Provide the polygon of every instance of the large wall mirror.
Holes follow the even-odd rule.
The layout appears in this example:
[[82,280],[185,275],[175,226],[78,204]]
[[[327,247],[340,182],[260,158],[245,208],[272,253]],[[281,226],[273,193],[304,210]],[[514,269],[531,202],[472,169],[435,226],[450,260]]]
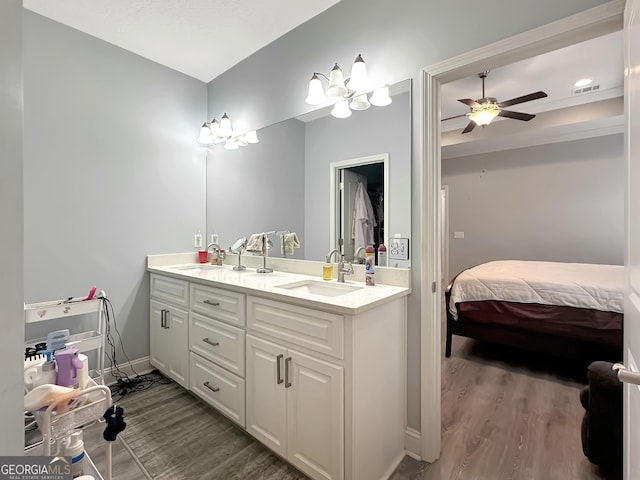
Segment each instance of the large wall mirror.
[[[278,233],[287,231],[297,233],[301,246],[289,258],[322,261],[337,242],[335,227],[335,196],[341,182],[334,182],[335,165],[355,159],[386,156],[388,164],[386,170],[387,198],[377,196],[376,192],[384,190],[374,174],[368,185],[374,204],[383,200],[388,225],[384,225],[385,239],[399,236],[409,239],[411,231],[411,80],[405,80],[389,87],[393,103],[384,107],[372,107],[364,111],[356,111],[347,119],[332,118],[329,106],[258,130],[259,142],[236,150],[226,150],[219,144],[207,149],[207,241],[212,233],[217,233],[221,247],[226,248],[238,238],[260,232],[278,232],[272,236],[273,245],[269,257],[283,257]],[[406,262],[392,262],[389,266],[410,267],[410,259]],[[367,176],[367,169],[357,172]]]

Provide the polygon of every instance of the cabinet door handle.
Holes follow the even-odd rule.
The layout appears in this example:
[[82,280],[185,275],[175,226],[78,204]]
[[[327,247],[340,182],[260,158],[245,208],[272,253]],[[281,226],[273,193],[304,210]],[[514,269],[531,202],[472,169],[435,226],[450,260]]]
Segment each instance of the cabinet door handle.
[[289,382],[289,367],[291,363],[292,358],[288,356],[285,360],[285,388],[290,388],[292,384],[293,383]]
[[203,338],[203,342],[215,347],[219,345],[219,342],[210,340],[208,337],[207,338]]
[[160,320],[161,328],[166,328],[166,315],[168,311],[167,309],[162,309],[161,312]]
[[219,306],[220,304],[220,302],[217,302],[207,299],[202,302],[204,303],[213,306]]
[[170,310],[166,309],[165,312],[164,328],[168,329],[170,328],[169,324],[171,316],[171,314]]
[[276,368],[277,384],[279,384],[283,383],[283,380],[281,376],[281,361],[283,357],[283,354],[279,354],[276,358]]
[[205,381],[203,384],[203,386],[214,392],[214,393],[219,391],[220,389],[217,387],[212,386],[208,381]]

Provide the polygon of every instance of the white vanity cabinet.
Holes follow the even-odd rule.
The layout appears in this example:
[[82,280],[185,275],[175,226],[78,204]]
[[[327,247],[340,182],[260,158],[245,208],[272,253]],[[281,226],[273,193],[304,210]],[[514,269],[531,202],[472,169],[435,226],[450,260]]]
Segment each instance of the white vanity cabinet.
[[152,274],[150,278],[150,291],[151,295],[150,306],[150,363],[185,388],[189,388],[188,323],[188,282],[173,278]]
[[190,289],[189,333],[190,381],[189,389],[198,396],[244,428],[245,424],[245,294],[191,282]]
[[247,431],[268,447],[302,471],[317,479],[344,479],[344,369],[340,366],[326,362],[251,335],[247,335]]
[[380,480],[388,478],[404,455],[405,396],[405,298],[396,299],[357,315],[342,315],[259,297],[247,295],[246,429],[251,434],[313,479],[350,480]]

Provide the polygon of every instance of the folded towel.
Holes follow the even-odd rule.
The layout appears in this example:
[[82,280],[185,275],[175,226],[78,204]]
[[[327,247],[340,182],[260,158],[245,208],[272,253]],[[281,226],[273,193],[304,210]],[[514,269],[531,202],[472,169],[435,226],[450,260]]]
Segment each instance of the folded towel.
[[292,232],[283,234],[281,248],[281,253],[287,255],[292,255],[294,252],[294,248],[300,248],[300,243],[296,233]]
[[247,243],[246,251],[252,253],[264,256],[266,255],[266,233],[257,233],[251,235]]

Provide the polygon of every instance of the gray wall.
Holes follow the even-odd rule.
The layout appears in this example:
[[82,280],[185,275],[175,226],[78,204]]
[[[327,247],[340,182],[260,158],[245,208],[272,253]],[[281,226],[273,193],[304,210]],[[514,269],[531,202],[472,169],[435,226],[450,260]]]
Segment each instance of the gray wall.
[[22,161],[23,107],[22,70],[22,1],[9,0],[0,2],[0,112],[0,207],[0,263],[2,270],[0,277],[0,324],[2,331],[0,338],[0,406],[0,423],[2,427],[0,438],[0,455],[18,455],[23,453],[23,419],[21,413],[23,406],[23,342],[24,338],[23,289],[23,187]]
[[[487,0],[482,2],[403,0],[393,2],[362,0],[343,0],[336,5],[280,38],[209,83],[208,117],[227,111],[234,119],[235,125],[241,131],[257,129],[311,110],[304,102],[309,78],[315,70],[326,74],[337,60],[347,72],[357,53],[362,53],[372,78],[384,78],[389,84],[411,77],[417,90],[421,84],[420,69],[459,54],[604,3],[604,0],[568,0],[560,2],[553,0]],[[413,292],[408,301],[408,426],[420,430],[420,272],[418,267],[421,253],[418,248],[412,248],[412,272]],[[414,118],[412,130],[412,246],[422,245],[418,227],[422,213],[420,203],[421,135],[419,118]],[[413,95],[413,112],[420,112],[421,94]],[[485,29],[476,28],[484,24],[492,26]]]
[[322,261],[330,250],[331,241],[330,234],[330,163],[383,153],[389,153],[389,175],[390,189],[389,198],[385,200],[385,207],[390,209],[390,220],[386,230],[388,234],[400,233],[407,237],[411,234],[411,130],[410,94],[406,92],[395,96],[392,104],[385,107],[372,107],[363,112],[355,112],[347,119],[337,119],[329,116],[307,123],[305,146],[305,178],[304,182],[305,206],[306,259]]
[[[205,156],[195,141],[199,124],[206,113],[206,84],[87,35],[25,10],[24,15],[24,86],[25,104],[24,165],[25,299],[26,303],[83,295],[94,285],[106,291],[115,309],[117,327],[122,336],[127,356],[132,360],[149,355],[149,295],[148,276],[145,271],[145,255],[193,251],[193,235],[198,230],[205,231]],[[128,361],[118,349],[118,363]]]
[[[238,238],[263,231],[286,230],[297,233],[303,247],[295,251],[294,258],[301,258],[305,244],[304,233],[304,184],[299,179],[304,178],[304,124],[295,118],[268,127],[258,132],[260,142],[233,150],[225,150],[221,144],[209,148],[207,154],[207,228],[209,233],[218,232],[220,245],[225,249]],[[280,237],[270,236],[275,246],[270,255],[280,256]]]
[[[624,264],[624,208],[625,172],[623,134],[601,137],[443,160],[442,165],[442,185],[448,185],[450,265],[450,277],[466,268],[490,260],[513,259],[612,264]],[[454,231],[464,231],[465,239],[453,239]]]

